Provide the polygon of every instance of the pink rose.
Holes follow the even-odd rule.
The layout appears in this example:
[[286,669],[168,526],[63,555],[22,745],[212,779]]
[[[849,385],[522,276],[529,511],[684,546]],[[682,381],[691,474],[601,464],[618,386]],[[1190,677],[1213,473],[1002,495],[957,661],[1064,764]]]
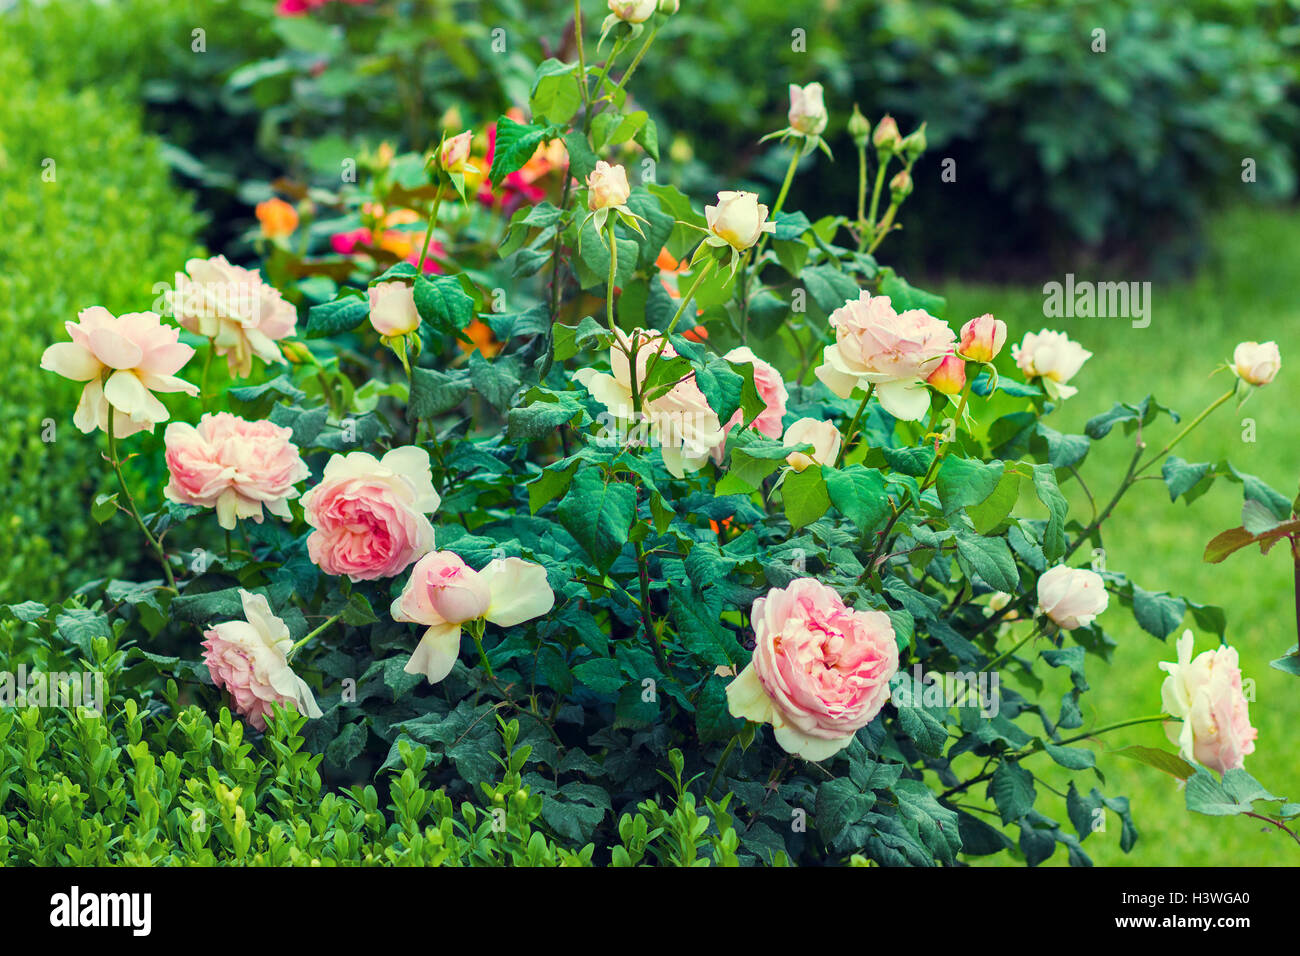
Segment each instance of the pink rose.
[[996,319],[990,314],[984,314],[967,322],[961,329],[959,350],[960,354],[973,361],[989,364],[1001,351],[1006,341],[1007,329],[1006,323]]
[[823,99],[824,91],[821,83],[810,83],[803,87],[793,84],[789,85],[790,106],[788,113],[788,120],[790,128],[807,136],[818,136],[825,130],[828,123],[828,115]]
[[1061,629],[1071,630],[1088,625],[1108,607],[1108,598],[1103,578],[1093,570],[1072,568],[1065,565],[1059,565],[1050,569],[1039,578],[1037,586],[1038,613],[1046,615]]
[[787,456],[787,464],[798,473],[813,465],[834,465],[839,455],[842,439],[840,431],[833,423],[813,418],[801,418],[792,423],[785,431],[782,441],[787,447],[808,444],[813,445],[813,453],[793,452]]
[[875,385],[875,394],[884,408],[897,419],[911,421],[920,420],[929,409],[930,395],[923,382],[953,347],[956,336],[945,323],[919,309],[896,313],[888,296],[872,296],[864,290],[858,299],[849,301],[832,313],[829,320],[836,333],[836,343],[824,349],[823,362],[816,370],[817,377],[840,398],[848,398],[855,389]]
[[166,461],[171,476],[164,495],[173,502],[216,509],[220,525],[228,530],[234,529],[238,518],[251,518],[260,524],[264,509],[283,519],[291,519],[288,501],[300,494],[294,485],[306,479],[310,473],[291,439],[293,430],[265,421],[250,422],[226,412],[203,415],[197,428],[185,423],[173,422],[165,431]]
[[[738,347],[728,352],[723,358],[736,365],[752,364],[756,389],[765,406],[763,411],[750,423],[750,427],[771,438],[780,438],[788,399],[788,392],[780,372],[776,368],[760,359],[747,347]],[[725,455],[725,435],[744,422],[744,410],[737,410],[723,429],[724,439],[713,449],[712,458],[717,463],[721,463]]]
[[393,577],[434,548],[434,530],[426,515],[436,510],[441,502],[433,487],[428,453],[413,445],[390,450],[381,460],[367,453],[335,454],[327,464],[322,480],[302,497],[306,521],[314,529],[307,541],[310,559],[329,575],[346,575],[354,581]]
[[206,260],[195,258],[186,263],[187,273],[176,273],[174,291],[166,293],[166,298],[180,324],[191,331],[211,339],[217,355],[226,356],[231,377],[246,377],[250,374],[254,355],[268,363],[284,361],[276,342],[295,333],[297,310],[275,288],[264,282],[258,272],[231,264],[221,255]]
[[440,682],[451,672],[459,654],[462,624],[482,619],[500,626],[509,627],[546,614],[554,605],[554,594],[547,581],[545,569],[539,565],[514,557],[493,560],[481,571],[474,571],[456,554],[449,552],[432,552],[417,562],[403,591],[390,607],[394,621],[428,625],[419,645],[404,669],[407,673],[424,674],[430,683]]
[[153,393],[182,391],[197,396],[199,388],[174,376],[194,354],[194,348],[179,342],[179,329],[163,326],[154,312],[131,313],[116,317],[99,305],[79,312],[77,323],[64,323],[73,341],[51,345],[42,355],[40,367],[75,381],[86,383],[74,416],[75,427],[88,435],[97,428],[108,431],[108,413],[113,411],[113,433],[117,439],[142,431],[153,431],[154,424],[168,420],[168,411]]
[[1158,665],[1169,674],[1162,686],[1162,706],[1169,715],[1180,718],[1182,723],[1168,722],[1164,725],[1170,740],[1179,746],[1181,757],[1222,773],[1243,766],[1245,757],[1254,751],[1258,731],[1251,726],[1236,648],[1221,646],[1192,658],[1194,639],[1191,630],[1186,630],[1177,642],[1178,662],[1162,662]]
[[272,715],[272,704],[292,704],[300,714],[313,718],[323,716],[310,689],[291,669],[287,659],[294,642],[284,621],[272,613],[266,597],[240,589],[239,593],[247,621],[223,622],[204,632],[203,658],[216,685],[230,693],[235,710],[243,715],[256,730],[266,730],[265,718]]
[[898,668],[899,659],[894,630],[887,615],[878,611],[859,611],[847,607],[835,591],[812,578],[799,578],[783,589],[774,589],[754,601],[751,613],[757,643],[751,661],[727,688],[730,714],[750,721],[772,724],[778,744],[789,753],[814,761],[826,759],[850,744],[857,730],[871,722],[889,698],[889,683]]

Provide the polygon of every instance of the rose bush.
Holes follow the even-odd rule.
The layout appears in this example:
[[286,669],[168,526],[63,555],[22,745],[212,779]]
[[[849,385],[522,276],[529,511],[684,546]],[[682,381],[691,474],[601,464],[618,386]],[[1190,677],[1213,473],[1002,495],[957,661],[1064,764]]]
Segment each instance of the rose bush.
[[[1156,464],[1173,498],[1204,493],[1212,470],[1171,455],[1178,442],[1217,407],[1273,380],[1281,360],[1249,342],[1230,392],[1151,453],[1143,436],[1178,415],[1152,399],[1118,403],[1071,436],[1048,424],[1060,401],[1085,401],[1087,349],[1053,329],[1029,334],[1005,356],[1006,323],[984,314],[953,330],[941,298],[915,287],[876,256],[896,228],[926,134],[854,117],[861,185],[855,213],[814,220],[784,207],[791,183],[836,111],[814,85],[791,88],[785,181],[772,201],[722,182],[707,206],[654,179],[661,133],[627,91],[638,62],[675,5],[611,1],[599,42],[578,18],[577,62],[549,59],[537,68],[528,110],[430,144],[426,154],[368,156],[362,182],[313,191],[313,203],[364,223],[360,232],[296,231],[282,215],[265,232],[263,274],[217,259],[189,263],[162,306],[204,353],[202,370],[183,368],[193,353],[156,315],[92,316],[47,350],[44,367],[87,385],[77,425],[101,431],[121,491],[93,503],[96,519],[133,522],[156,558],[162,579],[94,585],[61,607],[12,605],[14,620],[86,644],[130,633],[124,652],[149,687],[180,679],[214,712],[226,701],[258,731],[285,705],[307,718],[302,733],[336,780],[409,790],[405,774],[424,771],[458,801],[498,791],[494,714],[514,722],[504,765],[537,823],[583,862],[638,862],[651,840],[637,829],[705,802],[718,862],[952,864],[1002,852],[1033,866],[1063,851],[1081,865],[1096,812],[1119,814],[1124,850],[1137,840],[1128,802],[1091,785],[1098,755],[1084,742],[1140,722],[1175,723],[1181,754],[1127,747],[1128,755],[1185,779],[1192,809],[1273,799],[1242,767],[1255,741],[1235,651],[1194,659],[1182,641],[1160,713],[1082,731],[1087,658],[1110,655],[1105,623],[1121,606],[1161,640],[1190,618],[1201,631],[1225,639],[1226,611],[1144,586],[1105,565],[1102,534],[1119,499]],[[1072,517],[1060,484],[1080,477],[1091,443],[1125,431],[1135,436],[1133,459],[1108,505]],[[168,419],[170,484],[137,495],[123,474],[124,438]],[[1032,767],[1042,754],[1072,773],[1065,822],[1043,812]],[[1277,493],[1235,470],[1250,504],[1277,510]],[[1069,676],[1063,697],[1044,691],[1043,667]],[[153,392],[199,392],[167,407]],[[227,383],[208,375],[215,357],[226,357]]]

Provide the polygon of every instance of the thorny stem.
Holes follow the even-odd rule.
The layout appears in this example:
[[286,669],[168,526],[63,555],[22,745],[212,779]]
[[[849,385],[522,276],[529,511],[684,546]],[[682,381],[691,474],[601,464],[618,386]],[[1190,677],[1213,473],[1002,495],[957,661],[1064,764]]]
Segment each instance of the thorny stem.
[[308,634],[301,640],[295,643],[287,654],[287,658],[291,659],[296,653],[300,649],[339,620],[342,618],[341,612],[330,617],[324,622]]

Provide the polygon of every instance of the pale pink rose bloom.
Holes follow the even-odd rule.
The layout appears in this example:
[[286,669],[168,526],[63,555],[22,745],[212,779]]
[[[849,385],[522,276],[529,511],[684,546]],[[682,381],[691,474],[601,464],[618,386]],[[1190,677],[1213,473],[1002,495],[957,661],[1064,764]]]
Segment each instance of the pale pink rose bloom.
[[706,222],[711,233],[710,242],[719,246],[726,244],[740,252],[755,245],[764,233],[775,233],[775,223],[766,221],[769,211],[766,205],[758,203],[757,193],[738,191],[720,191],[718,195],[718,204],[705,207]]
[[1053,399],[1066,399],[1077,393],[1077,388],[1067,384],[1093,354],[1072,340],[1064,333],[1045,329],[1037,333],[1027,333],[1021,344],[1012,346],[1012,357],[1026,378],[1041,378],[1045,390]]
[[836,591],[812,578],[799,578],[783,589],[773,589],[755,601],[751,613],[757,643],[751,661],[727,688],[730,714],[757,723],[772,723],[777,743],[787,752],[811,761],[827,759],[850,744],[858,730],[872,721],[889,699],[889,683],[898,668],[899,660],[894,630],[888,616],[881,611],[860,611],[847,607]]
[[811,136],[821,135],[828,123],[828,116],[824,103],[824,91],[821,83],[810,83],[803,87],[793,84],[789,84],[790,107],[788,113],[789,126],[796,131]]
[[800,472],[813,465],[834,465],[839,454],[842,441],[841,433],[834,423],[809,417],[805,417],[795,421],[786,429],[782,441],[787,446],[806,444],[813,445],[813,453],[793,452],[787,456],[787,464],[796,471]]
[[108,431],[108,413],[113,411],[113,434],[118,439],[142,431],[152,432],[155,424],[168,420],[168,411],[153,392],[182,392],[197,396],[199,388],[174,376],[194,354],[194,349],[179,342],[179,329],[162,325],[159,316],[154,312],[130,313],[115,317],[103,307],[96,306],[80,311],[77,322],[64,323],[72,341],[49,346],[42,355],[40,367],[85,385],[73,420],[77,428],[88,435],[97,428]]
[[172,502],[216,509],[220,526],[232,531],[240,517],[262,522],[264,509],[280,518],[291,519],[288,502],[300,494],[294,486],[309,477],[309,470],[292,441],[292,430],[266,421],[250,422],[226,412],[203,415],[197,428],[186,423],[172,422],[165,431],[166,460],[171,478],[163,493]]
[[434,548],[434,529],[426,516],[437,509],[441,501],[433,487],[428,452],[413,445],[390,450],[381,460],[365,452],[332,455],[320,482],[302,497],[306,521],[314,530],[307,539],[310,559],[329,575],[345,575],[354,581],[394,577]]
[[836,333],[836,342],[823,350],[823,362],[815,371],[818,378],[839,397],[848,398],[856,388],[866,389],[874,383],[876,396],[885,410],[899,420],[918,421],[929,411],[930,395],[923,382],[954,346],[955,335],[947,324],[919,309],[896,313],[888,296],[873,296],[864,290],[858,299],[850,300],[831,314],[829,321]]
[[294,673],[286,659],[294,643],[283,620],[272,613],[266,597],[239,589],[246,620],[221,623],[204,632],[203,657],[216,686],[229,692],[236,711],[258,730],[266,730],[266,717],[272,716],[272,704],[292,704],[300,714],[313,718],[323,716],[308,685]]
[[1181,757],[1222,773],[1243,766],[1245,757],[1254,751],[1258,730],[1251,726],[1236,649],[1226,645],[1205,651],[1193,658],[1194,637],[1191,630],[1186,630],[1177,642],[1178,662],[1162,662],[1158,665],[1169,674],[1162,686],[1162,707],[1166,713],[1182,719],[1180,723],[1171,721],[1164,724],[1169,739],[1179,746]]
[[[609,357],[611,374],[601,373],[591,368],[581,369],[573,376],[622,423],[645,424],[661,451],[666,468],[677,478],[701,468],[725,435],[717,416],[700,390],[693,373],[676,382],[667,392],[648,401],[644,400],[647,370],[662,341],[661,333],[636,328],[629,333],[618,330],[616,343],[611,346]],[[635,350],[638,392],[643,397],[641,418],[637,419],[634,409],[631,368],[625,349]],[[667,361],[677,356],[671,344],[665,346],[659,361]]]
[[990,314],[984,314],[967,322],[961,329],[959,351],[965,357],[975,362],[990,363],[1000,353],[1006,341],[1007,329],[1005,322],[996,319]]
[[608,7],[615,18],[631,23],[641,23],[650,18],[655,12],[658,6],[658,0],[608,0]]
[[1059,628],[1071,630],[1088,625],[1108,607],[1108,598],[1103,577],[1092,570],[1059,565],[1050,569],[1039,578],[1037,586],[1038,613],[1047,615]]
[[421,318],[414,302],[413,287],[405,282],[393,280],[377,283],[368,289],[369,318],[371,324],[382,336],[395,337],[413,332],[420,326]]
[[442,145],[440,153],[440,162],[443,170],[449,173],[462,173],[471,153],[472,135],[469,131],[465,131],[445,141]]
[[278,290],[266,283],[258,272],[234,265],[221,255],[206,259],[191,258],[186,264],[186,272],[177,272],[174,290],[164,294],[177,319],[184,328],[213,340],[216,355],[226,356],[230,374],[234,377],[246,377],[251,373],[253,355],[268,363],[284,361],[276,342],[295,333],[297,310]]
[[965,388],[967,380],[965,368],[965,360],[954,353],[948,353],[926,379],[927,383],[943,394],[950,395],[958,394]]
[[450,673],[459,655],[462,624],[480,618],[505,628],[547,614],[554,605],[554,595],[542,566],[514,557],[493,560],[481,571],[474,571],[456,554],[449,552],[432,552],[417,562],[405,587],[390,609],[394,621],[422,624],[428,626],[416,650],[403,669],[408,673],[425,675],[430,683],[440,682]]
[[[757,357],[750,348],[741,346],[733,349],[723,357],[735,365],[752,364],[756,389],[764,404],[764,409],[748,426],[764,435],[774,439],[781,437],[783,419],[787,408],[788,392],[780,372],[773,366]],[[712,450],[714,462],[721,463],[725,454],[725,435],[730,433],[731,429],[743,423],[744,410],[738,410],[724,427],[724,440]]]
[[630,197],[630,191],[625,168],[620,165],[612,165],[602,160],[598,161],[592,173],[587,177],[586,184],[589,190],[588,199],[588,208],[592,211],[625,205]]
[[1280,369],[1280,351],[1276,343],[1272,341],[1262,343],[1247,341],[1236,346],[1233,355],[1233,366],[1236,374],[1250,385],[1261,386],[1270,384]]

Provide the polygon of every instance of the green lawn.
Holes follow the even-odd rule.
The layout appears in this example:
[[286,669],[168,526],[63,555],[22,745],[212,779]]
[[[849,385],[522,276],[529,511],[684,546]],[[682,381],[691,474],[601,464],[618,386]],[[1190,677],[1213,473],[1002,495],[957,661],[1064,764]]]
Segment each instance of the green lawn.
[[[1208,377],[1241,340],[1277,340],[1284,356],[1282,373],[1240,410],[1225,404],[1180,445],[1177,453],[1191,462],[1229,458],[1239,469],[1258,476],[1287,496],[1295,493],[1300,472],[1300,445],[1289,422],[1300,403],[1300,357],[1290,345],[1300,341],[1300,300],[1296,293],[1295,250],[1300,247],[1300,211],[1244,208],[1219,216],[1212,225],[1215,253],[1193,280],[1152,284],[1152,324],[1142,330],[1119,318],[1044,319],[1042,288],[929,282],[949,299],[948,317],[955,328],[971,316],[990,311],[1009,325],[1009,343],[1045,326],[1065,331],[1095,354],[1073,383],[1081,390],[1048,420],[1059,432],[1080,433],[1086,420],[1118,400],[1137,401],[1149,393],[1190,419],[1230,386],[1228,372]],[[1170,502],[1162,481],[1141,482],[1128,494],[1104,529],[1108,567],[1124,571],[1147,590],[1166,590],[1227,609],[1229,641],[1239,650],[1244,677],[1256,681],[1250,716],[1260,735],[1245,768],[1273,792],[1300,800],[1300,782],[1289,741],[1300,712],[1300,681],[1267,666],[1297,641],[1290,560],[1284,545],[1262,558],[1256,549],[1240,552],[1216,566],[1200,559],[1206,542],[1222,529],[1240,524],[1241,486],[1221,480],[1192,506]],[[1245,818],[1215,819],[1186,812],[1177,782],[1152,768],[1105,753],[1105,748],[1137,743],[1171,749],[1158,724],[1112,732],[1097,748],[1109,795],[1129,796],[1141,838],[1130,855],[1120,852],[1118,818],[1110,817],[1107,832],[1090,837],[1083,846],[1098,865],[1300,865],[1300,848],[1286,835]],[[1118,647],[1110,666],[1090,659],[1085,729],[1160,711],[1161,660],[1174,660],[1173,637],[1164,643],[1139,630],[1126,609],[1115,607],[1103,618]],[[1094,447],[1082,470],[1094,496],[1108,501],[1132,451],[1132,440],[1118,430]],[[1055,788],[1065,779],[1046,757],[1036,757],[1027,765]],[[1147,445],[1158,449],[1173,432],[1166,419],[1148,430]],[[1076,515],[1089,515],[1085,494],[1072,481],[1067,489]],[[1139,276],[1078,275],[1075,280],[1143,279]],[[1065,822],[1064,799],[1042,808]],[[1255,420],[1255,442],[1243,440],[1246,418]],[[1212,647],[1213,637],[1197,633],[1197,651]],[[1064,865],[1065,853],[1059,848],[1050,863]]]

